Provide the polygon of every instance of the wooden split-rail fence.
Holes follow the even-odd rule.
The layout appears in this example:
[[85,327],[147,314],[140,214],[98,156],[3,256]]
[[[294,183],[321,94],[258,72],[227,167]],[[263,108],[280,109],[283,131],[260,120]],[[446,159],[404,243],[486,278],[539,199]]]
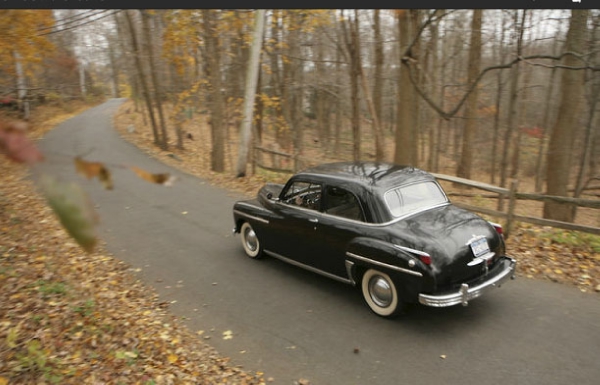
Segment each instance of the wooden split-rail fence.
[[[461,202],[452,202],[457,206],[479,213],[503,219],[504,234],[507,238],[511,232],[515,222],[523,222],[541,226],[547,226],[569,230],[579,231],[592,234],[600,235],[600,227],[589,226],[585,225],[516,214],[518,201],[524,200],[545,202],[551,201],[571,204],[575,206],[585,208],[600,209],[600,199],[585,199],[521,192],[517,191],[519,183],[516,179],[511,182],[510,188],[505,188],[485,183],[448,175],[432,173],[438,180],[450,182],[454,184],[482,190],[493,193],[493,197],[508,204],[498,206],[507,206],[506,210],[497,210]],[[286,153],[261,147],[255,147],[254,166],[266,170],[278,173],[293,174],[297,167],[299,157]],[[269,161],[265,161],[264,154],[268,155]]]

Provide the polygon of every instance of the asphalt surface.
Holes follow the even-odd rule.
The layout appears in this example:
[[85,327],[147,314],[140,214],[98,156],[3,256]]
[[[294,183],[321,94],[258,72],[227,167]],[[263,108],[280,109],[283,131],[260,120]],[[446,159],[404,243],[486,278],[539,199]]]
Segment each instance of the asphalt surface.
[[[114,99],[65,122],[47,135],[40,145],[49,160],[42,169],[65,180],[76,180],[86,189],[96,204],[101,218],[99,233],[115,256],[139,269],[139,278],[156,289],[163,301],[173,302],[169,309],[176,315],[188,318],[187,323],[192,331],[204,331],[201,338],[247,370],[261,371],[276,384],[292,384],[301,378],[314,385],[383,384],[579,384],[600,384],[600,296],[581,292],[565,285],[519,278],[464,307],[437,309],[415,306],[405,315],[393,321],[380,318],[370,312],[355,288],[268,258],[257,261],[245,257],[238,235],[233,236],[232,204],[242,197],[160,163],[121,139],[112,126],[112,115],[123,100]],[[81,154],[86,160],[105,162],[113,173],[115,190],[106,192],[96,180],[90,181],[76,174],[71,158]],[[170,172],[179,178],[172,187],[149,184],[119,165],[137,166],[154,173]],[[232,331],[232,339],[224,339],[223,332]]]

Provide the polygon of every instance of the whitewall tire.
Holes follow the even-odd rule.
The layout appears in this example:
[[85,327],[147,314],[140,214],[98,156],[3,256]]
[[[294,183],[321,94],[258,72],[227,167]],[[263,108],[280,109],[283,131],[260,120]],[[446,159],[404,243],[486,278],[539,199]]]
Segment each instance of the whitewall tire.
[[366,303],[373,312],[381,317],[392,318],[398,315],[403,310],[403,302],[399,299],[397,289],[389,275],[374,269],[369,269],[363,274],[361,285],[363,297]]
[[252,227],[249,222],[244,222],[240,230],[242,246],[247,256],[251,258],[260,258],[262,253],[261,244],[259,239],[257,235]]

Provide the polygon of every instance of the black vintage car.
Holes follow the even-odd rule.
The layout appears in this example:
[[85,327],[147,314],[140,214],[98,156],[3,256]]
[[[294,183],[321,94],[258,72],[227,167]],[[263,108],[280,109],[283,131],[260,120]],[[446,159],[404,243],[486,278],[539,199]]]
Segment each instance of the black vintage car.
[[267,183],[254,199],[235,202],[233,209],[234,233],[240,233],[243,250],[251,259],[267,255],[337,280],[360,287],[365,302],[373,312],[382,317],[392,317],[398,314],[406,303],[420,303],[428,306],[443,307],[466,303],[514,276],[516,261],[506,255],[501,226],[487,221],[470,212],[452,205],[441,187],[431,174],[416,168],[385,163],[359,162],[341,162],[320,165],[295,174],[285,185]]

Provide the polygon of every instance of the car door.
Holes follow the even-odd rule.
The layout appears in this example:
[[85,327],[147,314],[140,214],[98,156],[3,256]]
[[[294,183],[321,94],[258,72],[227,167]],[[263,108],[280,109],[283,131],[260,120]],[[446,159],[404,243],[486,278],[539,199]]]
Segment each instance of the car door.
[[318,269],[340,277],[347,277],[345,263],[347,246],[350,241],[356,237],[365,234],[366,228],[364,211],[357,197],[350,191],[342,187],[326,185],[323,190],[322,208],[323,214],[317,225],[316,238],[320,245],[321,253],[313,263]]
[[320,210],[321,206],[322,184],[307,180],[294,180],[285,187],[277,204],[278,214],[273,225],[276,240],[272,247],[274,252],[282,256],[312,267],[313,256],[319,251],[320,242],[316,238],[316,228],[321,216]]

